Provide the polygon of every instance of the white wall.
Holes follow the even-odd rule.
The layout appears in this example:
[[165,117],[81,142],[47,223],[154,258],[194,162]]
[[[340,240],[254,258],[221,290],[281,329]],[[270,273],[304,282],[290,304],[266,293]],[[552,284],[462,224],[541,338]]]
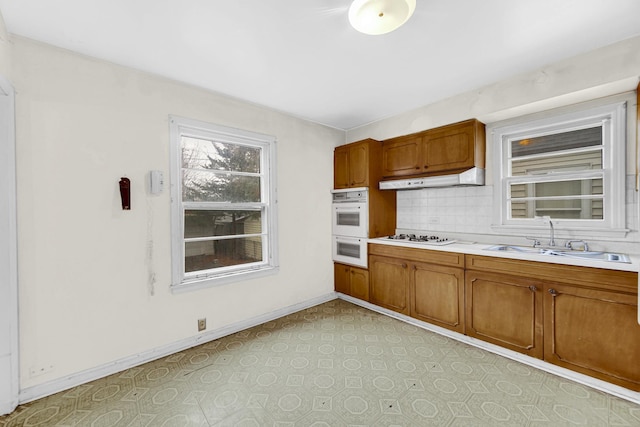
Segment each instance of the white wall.
[[[33,386],[196,335],[197,318],[206,317],[208,329],[216,329],[331,293],[333,287],[330,241],[330,196],[333,147],[344,142],[344,132],[293,118],[280,113],[178,83],[24,39],[14,38],[12,78],[16,88],[20,325],[21,389]],[[169,114],[277,136],[280,263],[280,273],[266,278],[175,295],[170,293],[170,201],[168,189],[159,196],[150,196],[145,188],[148,170],[161,169],[169,178]],[[117,182],[124,175],[132,181],[132,211],[121,211]],[[31,369],[43,369],[49,372],[33,377]],[[152,257],[147,257],[147,245],[153,245]],[[151,286],[149,278],[154,274],[156,282]]]
[[[412,133],[475,117],[487,124],[595,99],[636,89],[640,75],[640,36],[547,66],[542,69],[518,76],[383,120],[347,131],[347,142],[370,138],[381,140]],[[421,230],[445,233],[483,234],[489,236],[471,236],[476,240],[493,238],[490,234],[498,234],[491,229],[493,206],[493,154],[491,137],[487,135],[486,165],[487,171],[487,186],[479,188],[428,189],[398,192],[398,205],[397,226],[400,231]],[[627,227],[633,231],[621,240],[599,236],[595,247],[636,252],[639,239],[637,214],[638,194],[635,188],[635,173],[637,164],[635,127],[636,107],[635,97],[630,95],[627,107],[627,140],[626,201]],[[571,234],[558,229],[560,236]]]

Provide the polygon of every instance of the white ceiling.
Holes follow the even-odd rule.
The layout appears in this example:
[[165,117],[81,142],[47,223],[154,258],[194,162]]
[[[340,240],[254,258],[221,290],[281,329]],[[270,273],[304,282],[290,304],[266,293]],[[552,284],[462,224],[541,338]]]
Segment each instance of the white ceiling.
[[498,81],[585,52],[640,34],[640,0],[418,0],[415,13],[405,26],[386,35],[369,36],[358,33],[348,23],[348,0],[0,0],[0,7],[8,32],[215,91],[341,129],[350,129]]

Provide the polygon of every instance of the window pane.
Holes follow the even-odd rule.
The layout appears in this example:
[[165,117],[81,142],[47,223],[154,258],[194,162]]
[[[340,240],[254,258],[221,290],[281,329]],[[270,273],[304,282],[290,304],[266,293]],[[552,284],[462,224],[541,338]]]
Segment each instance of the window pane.
[[533,175],[540,175],[552,172],[568,172],[590,170],[598,170],[602,169],[602,150],[596,150],[596,151],[567,154],[561,154],[549,157],[533,158],[512,161],[512,176]]
[[533,218],[536,216],[549,216],[553,219],[585,219],[600,220],[604,219],[603,212],[603,199],[558,199],[556,200],[533,200],[523,201],[511,200],[511,217],[515,219]]
[[201,242],[191,242],[185,243],[185,272],[191,272],[258,262],[262,262],[262,237],[253,237],[237,238],[211,241]]
[[185,169],[183,172],[183,200],[195,202],[201,201],[214,202],[223,202],[242,203],[261,202],[261,188],[259,176],[250,176],[225,174]]
[[522,184],[512,184],[510,189],[511,193],[511,198],[540,197],[577,196],[603,195],[602,179],[585,179],[583,180],[556,181]]
[[241,145],[211,141],[187,137],[182,137],[182,155],[183,163],[181,167],[191,169],[209,169],[219,171],[254,173],[260,173],[260,161],[261,149],[257,147],[250,147]]
[[524,156],[533,155],[593,146],[602,146],[602,127],[599,126],[591,128],[572,131],[532,138],[517,140],[511,142],[512,156],[514,158]]
[[262,215],[261,211],[250,211],[246,210],[242,211],[202,210],[186,210],[184,218],[184,234],[185,238],[224,236],[247,234],[258,234],[262,233]]
[[[532,218],[536,216],[548,216],[558,219],[603,219],[603,201],[600,197],[603,193],[602,179],[586,179],[582,180],[575,180],[544,182],[521,184],[514,184],[510,185],[511,203],[511,218]],[[517,200],[524,198],[552,198],[557,198],[553,200]],[[586,196],[596,196],[588,199],[578,198]]]

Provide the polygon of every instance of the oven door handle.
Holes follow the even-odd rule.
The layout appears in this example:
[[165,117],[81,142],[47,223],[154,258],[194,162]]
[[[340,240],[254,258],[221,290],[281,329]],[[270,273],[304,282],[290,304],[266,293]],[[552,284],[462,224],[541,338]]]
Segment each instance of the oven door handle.
[[362,242],[363,239],[355,237],[349,237],[335,236],[335,238],[337,242],[348,243],[354,243],[358,242],[358,243]]

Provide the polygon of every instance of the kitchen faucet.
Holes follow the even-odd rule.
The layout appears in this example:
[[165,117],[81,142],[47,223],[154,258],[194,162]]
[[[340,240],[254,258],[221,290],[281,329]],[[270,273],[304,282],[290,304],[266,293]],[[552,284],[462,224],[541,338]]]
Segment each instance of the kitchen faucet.
[[[548,223],[550,227],[550,237],[548,245],[550,247],[554,247],[556,246],[555,237],[555,233],[554,226],[551,220],[550,216],[535,216],[534,218],[538,220],[542,220],[544,224],[545,223]],[[534,246],[535,248],[535,243]]]

